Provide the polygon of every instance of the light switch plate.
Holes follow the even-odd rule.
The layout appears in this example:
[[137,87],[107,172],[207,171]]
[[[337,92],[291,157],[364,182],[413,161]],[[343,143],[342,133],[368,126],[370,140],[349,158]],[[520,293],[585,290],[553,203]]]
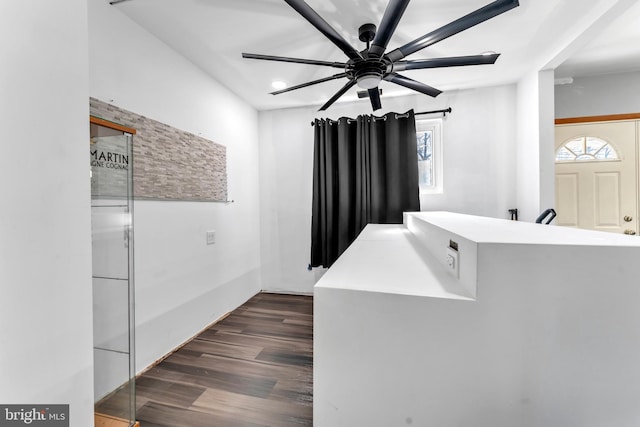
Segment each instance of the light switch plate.
[[213,231],[207,231],[206,234],[206,239],[207,245],[215,244],[215,230]]

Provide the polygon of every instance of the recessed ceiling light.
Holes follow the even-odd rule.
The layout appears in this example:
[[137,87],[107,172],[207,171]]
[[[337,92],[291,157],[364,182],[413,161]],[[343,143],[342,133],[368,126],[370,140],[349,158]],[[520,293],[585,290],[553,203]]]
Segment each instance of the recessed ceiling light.
[[284,81],[278,80],[274,80],[271,84],[274,89],[279,90],[283,89],[287,87],[287,85]]

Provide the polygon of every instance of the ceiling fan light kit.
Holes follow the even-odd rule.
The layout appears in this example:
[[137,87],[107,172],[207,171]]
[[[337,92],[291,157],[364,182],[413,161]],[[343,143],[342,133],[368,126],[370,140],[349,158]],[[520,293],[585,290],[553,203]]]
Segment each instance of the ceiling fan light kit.
[[371,89],[376,88],[382,79],[381,75],[374,73],[368,74],[363,74],[359,76],[356,80],[359,87],[363,89]]
[[357,50],[303,0],[284,0],[288,4],[334,44],[343,51],[348,58],[347,62],[336,62],[246,53],[242,54],[243,58],[296,63],[339,68],[344,72],[327,77],[272,92],[275,95],[336,79],[348,78],[348,82],[330,99],[319,110],[324,111],[355,85],[367,91],[374,111],[381,108],[379,84],[383,80],[402,86],[433,97],[438,96],[442,91],[397,73],[400,71],[435,68],[494,64],[500,54],[493,52],[487,52],[477,55],[411,60],[403,60],[408,56],[458,33],[519,6],[519,0],[496,0],[460,18],[387,53],[387,46],[410,0],[390,0],[378,28],[373,24],[367,23],[359,27],[359,40],[366,43],[366,48],[361,51]]

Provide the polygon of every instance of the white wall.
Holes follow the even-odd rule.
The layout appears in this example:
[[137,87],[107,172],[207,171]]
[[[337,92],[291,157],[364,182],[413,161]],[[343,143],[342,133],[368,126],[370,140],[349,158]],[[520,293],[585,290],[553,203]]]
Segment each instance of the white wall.
[[640,71],[635,72],[586,77],[576,77],[572,84],[559,85],[555,86],[555,117],[560,118],[615,114],[636,113],[640,112],[640,97],[636,95],[640,92]]
[[319,269],[308,271],[307,267],[310,261],[311,211],[312,195],[313,143],[313,129],[310,124],[316,110],[312,108],[299,108],[260,112],[260,192],[261,214],[260,221],[261,235],[262,285],[265,290],[308,294],[313,292],[313,286],[322,273]]
[[[89,0],[90,95],[123,108],[225,145],[227,149],[228,182],[229,198],[236,201],[231,204],[136,201],[134,214],[136,289],[136,332],[137,370],[143,369],[225,313],[237,307],[261,289],[259,272],[260,260],[258,157],[258,114],[254,109],[150,34],[145,31],[103,0]],[[205,236],[207,230],[216,230],[216,244],[207,246]]]
[[0,2],[0,117],[2,121],[0,168],[0,198],[3,202],[0,218],[0,402],[4,404],[70,404],[71,427],[93,426],[93,386],[91,270],[90,195],[87,158],[88,124],[88,70],[86,2],[82,0],[26,0],[15,2]]
[[553,91],[553,71],[531,71],[518,84],[518,106],[517,121],[518,125],[516,145],[517,145],[517,202],[521,220],[528,221],[534,221],[540,213],[549,208],[553,208],[555,203],[554,182],[554,176]]
[[[555,134],[554,111],[554,74],[553,70],[544,70],[539,73],[539,83],[538,87],[539,93],[539,148],[540,190],[540,213],[545,210],[555,206]],[[518,139],[522,143],[523,139]]]
[[540,212],[539,194],[540,190],[539,186],[540,174],[538,166],[539,151],[538,134],[538,84],[537,73],[530,73],[518,83],[518,119],[517,162],[517,202],[519,207],[521,220],[533,221]]
[[[412,108],[417,112],[452,107],[453,111],[444,121],[444,194],[421,196],[421,210],[444,210],[502,218],[509,218],[508,209],[518,207],[515,202],[516,106],[516,86],[510,85],[444,93],[435,99],[420,95],[383,99],[384,109],[375,114],[380,115],[390,111],[404,112]],[[369,100],[335,104],[327,112],[318,112],[316,107],[277,110],[260,112],[260,150],[262,281],[264,289],[303,293],[313,293],[313,285],[322,274],[321,270],[307,271],[310,251],[313,150],[313,129],[310,124],[314,118],[327,117],[334,119],[344,116],[353,117],[363,113],[372,114]]]

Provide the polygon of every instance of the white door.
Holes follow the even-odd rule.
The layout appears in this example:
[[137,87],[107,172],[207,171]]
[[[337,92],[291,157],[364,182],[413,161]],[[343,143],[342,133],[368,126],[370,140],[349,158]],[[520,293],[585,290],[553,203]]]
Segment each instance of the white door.
[[558,225],[598,230],[619,233],[634,234],[638,233],[638,211],[636,135],[636,122],[605,122],[582,124],[557,125],[555,129],[556,155],[556,210],[558,215],[556,219]]

